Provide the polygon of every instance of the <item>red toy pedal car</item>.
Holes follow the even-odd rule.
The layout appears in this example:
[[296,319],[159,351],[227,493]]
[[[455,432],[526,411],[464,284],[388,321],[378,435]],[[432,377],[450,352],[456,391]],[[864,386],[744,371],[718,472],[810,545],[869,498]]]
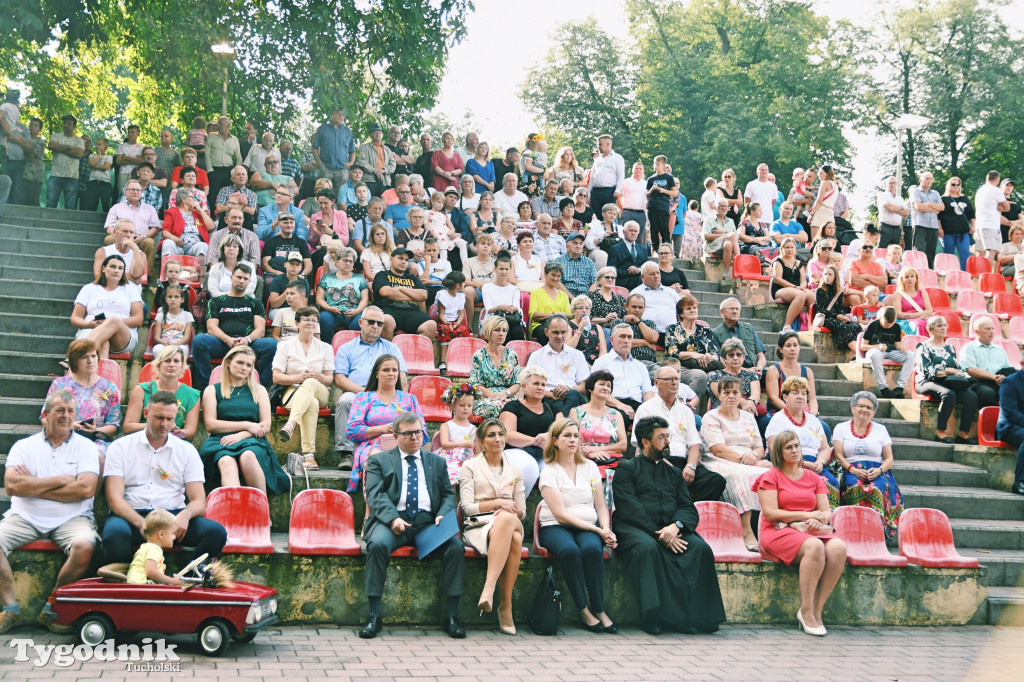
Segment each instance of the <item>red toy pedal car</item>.
[[73,625],[76,641],[95,647],[119,631],[154,631],[170,634],[196,633],[201,650],[209,656],[221,656],[232,642],[251,642],[259,631],[277,622],[277,590],[257,584],[234,581],[230,587],[217,587],[203,555],[186,566],[175,576],[192,585],[187,589],[174,585],[148,584],[129,584],[109,581],[111,577],[83,579],[57,589],[49,599],[58,624]]

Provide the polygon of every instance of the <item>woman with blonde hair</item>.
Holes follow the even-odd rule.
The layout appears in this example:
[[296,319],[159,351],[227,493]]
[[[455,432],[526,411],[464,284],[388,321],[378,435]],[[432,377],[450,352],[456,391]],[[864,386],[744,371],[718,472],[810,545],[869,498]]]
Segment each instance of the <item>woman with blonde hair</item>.
[[548,170],[546,174],[546,180],[554,180],[559,183],[567,179],[573,182],[574,187],[583,179],[583,172],[578,163],[571,147],[567,146],[563,146],[557,151],[554,162]]
[[170,345],[162,348],[156,355],[153,361],[153,377],[150,381],[140,382],[131,389],[123,427],[124,434],[128,434],[143,430],[146,424],[143,415],[144,409],[148,406],[151,395],[159,391],[166,391],[175,395],[178,409],[172,434],[184,440],[191,441],[198,430],[200,411],[200,392],[180,380],[187,368],[187,347]]
[[548,442],[548,430],[556,417],[549,405],[543,400],[547,381],[547,374],[541,367],[531,366],[524,369],[519,373],[520,397],[509,401],[504,405],[499,415],[499,419],[506,428],[506,454],[519,467],[523,474],[525,489],[528,497],[536,483],[540,472],[540,461],[543,456],[543,451]]
[[485,346],[476,351],[472,358],[469,380],[472,385],[478,385],[482,396],[474,401],[473,410],[475,415],[487,418],[497,418],[499,413],[506,403],[519,392],[519,381],[520,367],[517,353],[505,345],[508,335],[509,323],[503,316],[491,315],[482,323],[480,337],[486,341]]
[[786,237],[781,243],[778,257],[772,262],[771,283],[770,292],[773,299],[778,299],[788,306],[782,332],[791,331],[793,323],[806,307],[814,304],[815,294],[809,289],[805,266],[797,257],[797,243],[792,237]]
[[822,165],[819,169],[818,176],[820,183],[817,197],[810,211],[811,217],[810,224],[812,232],[811,241],[816,241],[823,226],[828,222],[834,222],[835,218],[834,207],[839,195],[839,189],[835,182],[834,171],[830,165]]
[[897,318],[905,332],[912,334],[928,335],[927,322],[933,312],[928,293],[921,287],[919,274],[916,268],[910,267],[903,267],[896,279],[896,291],[884,299],[883,305],[895,307],[897,314]]
[[221,381],[207,386],[202,395],[204,423],[209,435],[199,451],[206,470],[206,484],[209,489],[221,486],[234,487],[244,484],[267,493],[279,494],[289,491],[291,481],[277,460],[276,455],[266,438],[271,426],[271,409],[267,390],[260,384],[255,370],[256,356],[251,347],[239,345],[232,348],[223,358]]

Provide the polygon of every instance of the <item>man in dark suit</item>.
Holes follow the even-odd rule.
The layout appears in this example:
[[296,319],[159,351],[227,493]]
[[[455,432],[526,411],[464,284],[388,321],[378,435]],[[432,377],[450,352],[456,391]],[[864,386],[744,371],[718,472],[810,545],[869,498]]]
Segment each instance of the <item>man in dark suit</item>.
[[636,221],[628,221],[623,227],[623,240],[612,247],[608,255],[608,265],[617,269],[617,285],[632,290],[640,284],[641,280],[640,267],[650,258],[650,245],[637,243],[640,227]]
[[[1014,481],[1011,492],[1024,496],[1024,371],[1018,371],[1001,381],[999,388],[999,402],[1000,412],[996,427],[996,437],[1018,449]],[[1024,360],[1024,351],[1021,356]]]
[[[400,547],[414,544],[416,534],[431,524],[438,524],[445,515],[455,513],[455,494],[450,484],[445,459],[422,448],[423,424],[415,413],[403,412],[395,419],[393,431],[399,447],[368,457],[365,474],[365,495],[369,516],[363,528],[367,554],[365,591],[369,602],[369,620],[359,633],[360,638],[374,638],[382,629],[380,604],[391,552]],[[457,609],[463,586],[465,568],[464,547],[458,537],[452,537],[434,551],[442,557],[442,582],[446,598],[446,612],[442,627],[452,638],[465,638],[465,631],[457,619]]]

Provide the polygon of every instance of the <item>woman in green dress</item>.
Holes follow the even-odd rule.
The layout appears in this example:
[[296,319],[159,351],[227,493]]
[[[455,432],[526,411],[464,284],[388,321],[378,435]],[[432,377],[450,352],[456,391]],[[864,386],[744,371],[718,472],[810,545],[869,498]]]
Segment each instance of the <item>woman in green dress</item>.
[[206,388],[203,394],[204,423],[209,434],[200,451],[206,472],[206,482],[210,489],[221,486],[236,487],[244,484],[275,495],[290,490],[290,479],[276,459],[276,455],[265,437],[271,427],[271,407],[266,389],[259,384],[254,368],[256,356],[249,346],[234,346],[224,358],[221,381]]
[[187,346],[166,345],[162,348],[153,361],[152,380],[141,381],[131,389],[123,427],[124,434],[128,434],[143,430],[146,425],[143,413],[149,402],[151,395],[158,391],[167,391],[175,394],[178,410],[172,434],[190,443],[198,431],[200,407],[200,392],[180,380],[187,367]]
[[503,316],[492,315],[484,320],[481,331],[481,337],[488,343],[473,354],[469,382],[480,386],[481,397],[474,401],[474,415],[484,418],[496,418],[502,408],[519,390],[519,364],[517,352],[505,346],[509,325]]

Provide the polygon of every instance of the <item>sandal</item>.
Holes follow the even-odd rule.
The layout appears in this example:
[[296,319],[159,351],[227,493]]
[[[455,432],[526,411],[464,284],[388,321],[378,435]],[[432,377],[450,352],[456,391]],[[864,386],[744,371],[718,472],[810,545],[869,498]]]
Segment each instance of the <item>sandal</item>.
[[4,634],[10,630],[21,625],[22,618],[20,614],[13,614],[7,610],[0,612],[0,634]]
[[279,431],[279,436],[281,440],[286,442],[290,439],[294,432],[294,425],[291,424],[291,422],[287,422]]
[[303,466],[307,471],[312,470],[319,470],[319,467],[315,459],[315,455],[311,453],[303,454],[304,461]]
[[443,362],[438,365],[439,374],[443,375],[447,374],[446,373],[447,367],[446,363]]

